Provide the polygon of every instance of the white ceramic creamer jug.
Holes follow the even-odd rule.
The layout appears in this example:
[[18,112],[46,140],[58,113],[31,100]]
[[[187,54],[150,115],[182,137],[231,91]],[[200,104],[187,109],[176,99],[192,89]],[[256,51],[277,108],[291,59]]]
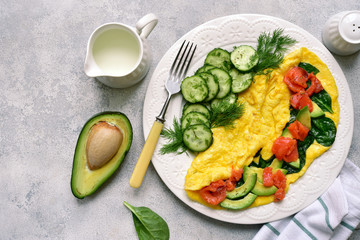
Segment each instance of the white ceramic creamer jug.
[[99,27],[91,34],[87,47],[87,53],[84,66],[85,74],[90,77],[94,77],[107,86],[115,88],[124,88],[129,87],[137,83],[143,79],[148,71],[150,66],[151,55],[146,40],[148,36],[157,24],[158,20],[154,14],[151,13],[146,15],[137,22],[135,28],[128,26],[124,24],[115,22],[107,23]]

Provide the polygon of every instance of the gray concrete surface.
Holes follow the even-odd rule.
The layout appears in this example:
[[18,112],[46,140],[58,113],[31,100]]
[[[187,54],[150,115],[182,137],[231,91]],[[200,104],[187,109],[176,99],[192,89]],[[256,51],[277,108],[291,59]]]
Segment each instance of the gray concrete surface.
[[[235,225],[211,219],[187,207],[164,185],[151,164],[141,189],[134,190],[127,184],[144,142],[142,123],[142,115],[144,96],[153,71],[157,63],[170,46],[185,33],[197,26],[216,17],[242,13],[259,13],[281,18],[299,25],[320,40],[322,26],[331,15],[344,10],[360,9],[359,0],[337,1],[333,0],[305,1],[218,1],[214,0],[202,1],[139,1],[112,0],[104,1],[67,0],[59,1],[32,0],[10,1],[0,0],[0,166],[0,239],[137,239],[131,214],[123,205],[124,200],[136,206],[148,206],[166,220],[170,229],[171,239],[251,239],[262,225]],[[83,67],[88,37],[96,27],[106,22],[117,21],[132,25],[141,17],[151,11],[159,17],[158,25],[148,39],[152,48],[153,60],[149,74],[142,82],[128,89],[111,89],[84,74]],[[134,132],[134,140],[130,151],[118,172],[93,196],[80,200],[74,198],[69,188],[74,150],[79,133],[86,120],[93,115],[106,109],[124,112],[130,119]],[[345,74],[351,89],[355,115],[355,127],[349,158],[359,166],[360,144],[359,120],[360,82],[360,57],[359,53],[346,57],[335,56]],[[360,239],[360,233],[357,229],[350,239]]]

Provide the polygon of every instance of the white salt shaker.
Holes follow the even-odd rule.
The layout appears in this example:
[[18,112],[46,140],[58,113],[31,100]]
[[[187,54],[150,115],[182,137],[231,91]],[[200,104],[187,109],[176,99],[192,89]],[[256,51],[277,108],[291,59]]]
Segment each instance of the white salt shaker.
[[356,11],[349,11],[341,12],[337,14],[332,16],[326,23],[323,29],[322,35],[323,41],[326,47],[332,52],[339,55],[343,55],[343,56],[352,54],[360,50],[360,11],[354,10]]

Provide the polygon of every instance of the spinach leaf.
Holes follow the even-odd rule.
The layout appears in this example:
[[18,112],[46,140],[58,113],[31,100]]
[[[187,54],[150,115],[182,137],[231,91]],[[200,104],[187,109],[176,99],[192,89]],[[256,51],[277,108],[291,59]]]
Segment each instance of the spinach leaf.
[[314,137],[317,142],[322,145],[328,147],[332,145],[335,140],[336,135],[336,131],[337,131],[335,123],[330,119],[326,117],[321,117],[323,118],[314,119],[310,120],[312,121],[312,127],[310,131],[310,132]]
[[289,121],[284,128],[284,130],[292,123],[296,120],[296,117],[299,111],[299,110],[294,109],[291,105],[290,107],[290,119]]
[[258,164],[253,161],[249,164],[249,167],[253,167],[262,168],[269,167],[267,166],[271,165],[272,161],[276,158],[275,155],[274,155],[268,159],[267,160],[263,159],[261,155],[260,154],[260,153],[262,149],[261,149],[255,154],[254,158],[258,157],[259,156],[260,156]]
[[324,112],[328,112],[333,113],[332,107],[332,103],[330,95],[324,90],[323,90],[318,93],[316,93],[311,96],[311,100],[317,104]]
[[302,169],[306,162],[306,150],[313,144],[314,140],[314,136],[310,134],[308,134],[304,141],[297,141],[298,150],[300,162],[299,172]]
[[[311,96],[311,100],[315,102],[324,112],[328,112],[333,113],[330,95],[324,90],[323,90],[318,93],[316,93]],[[300,62],[298,66],[302,68],[308,72],[308,73],[312,73],[311,72],[315,75],[320,72],[318,69],[309,63]],[[309,80],[307,83],[308,88],[311,84],[311,83]]]
[[311,85],[311,81],[307,81],[306,84],[307,84],[306,91]]
[[297,110],[292,107],[290,109],[290,118],[289,122],[290,124],[294,122],[296,119],[297,113],[298,115],[299,110]]
[[311,146],[314,141],[314,136],[310,134],[309,133],[307,137],[306,137],[304,141],[299,141],[297,142],[298,150],[301,151],[306,152],[307,149]]
[[270,166],[273,160],[276,158],[274,154],[272,157],[266,160],[261,157],[263,156],[260,156],[259,162],[259,166],[260,168],[264,168]]
[[157,214],[150,209],[146,207],[135,207],[124,201],[124,205],[131,210],[133,217],[135,228],[138,234],[139,240],[168,240],[170,236],[169,229],[167,223]]
[[304,69],[305,70],[309,73],[313,73],[315,75],[320,72],[318,69],[311,64],[309,63],[300,62],[298,66]]
[[[253,161],[247,166],[250,167],[259,167],[258,163],[256,163]],[[257,157],[260,156],[260,153],[262,149],[260,149],[254,156],[255,159]]]
[[283,164],[281,168],[287,170],[287,174],[289,174],[296,173],[300,171],[300,168],[298,169],[291,167],[292,166],[287,163],[288,162],[283,161]]

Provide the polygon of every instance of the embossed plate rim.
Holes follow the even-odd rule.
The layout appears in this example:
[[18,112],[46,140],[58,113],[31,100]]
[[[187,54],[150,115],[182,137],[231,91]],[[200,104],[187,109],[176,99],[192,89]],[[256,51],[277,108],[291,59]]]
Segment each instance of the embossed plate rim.
[[[326,63],[333,74],[337,76],[335,80],[338,86],[340,109],[340,120],[338,130],[347,131],[351,134],[339,134],[332,148],[333,152],[326,155],[336,162],[330,170],[326,166],[325,155],[321,156],[309,167],[309,171],[316,171],[320,167],[325,167],[326,171],[324,176],[328,180],[324,184],[317,179],[315,183],[320,184],[319,188],[307,192],[303,189],[308,185],[310,180],[304,175],[295,183],[291,185],[288,194],[293,197],[286,198],[280,203],[273,203],[242,211],[213,210],[189,199],[183,188],[184,169],[188,169],[191,163],[192,157],[185,154],[178,156],[171,154],[163,156],[158,152],[164,140],[160,139],[152,159],[155,169],[163,181],[172,192],[188,206],[205,215],[218,220],[240,224],[257,224],[277,220],[294,214],[312,203],[330,186],[340,171],[344,163],[351,144],[354,120],[353,106],[349,87],[342,71],[335,59],[322,43],[305,30],[285,20],[265,15],[251,14],[238,14],[217,18],[207,22],[191,30],[178,40],[165,54],[157,66],[149,83],[144,102],[143,119],[144,136],[146,138],[166,96],[166,92],[163,86],[165,81],[164,74],[169,68],[173,58],[180,45],[185,39],[196,42],[200,41],[199,34],[208,30],[210,35],[212,30],[220,32],[218,44],[215,40],[206,47],[198,45],[198,49],[202,49],[196,54],[188,75],[192,74],[202,63],[205,57],[203,53],[215,47],[231,48],[232,42],[255,44],[254,39],[261,31],[281,27],[288,34],[302,36],[297,45],[292,50],[301,46],[307,47],[314,52],[323,56],[322,60]],[[173,117],[180,117],[183,101],[179,93],[171,101],[166,118],[165,128],[171,126]],[[254,31],[253,37],[245,36],[246,41],[240,36],[232,36],[232,40],[226,39],[231,30],[225,28],[232,22],[244,23],[243,27],[245,31],[247,23],[250,31]],[[262,29],[253,30],[257,23]],[[184,168],[179,169],[179,163],[184,164]],[[346,105],[346,114],[341,114]],[[224,35],[227,43],[222,42]],[[293,207],[294,201],[298,204]],[[302,193],[301,197],[295,197]]]

